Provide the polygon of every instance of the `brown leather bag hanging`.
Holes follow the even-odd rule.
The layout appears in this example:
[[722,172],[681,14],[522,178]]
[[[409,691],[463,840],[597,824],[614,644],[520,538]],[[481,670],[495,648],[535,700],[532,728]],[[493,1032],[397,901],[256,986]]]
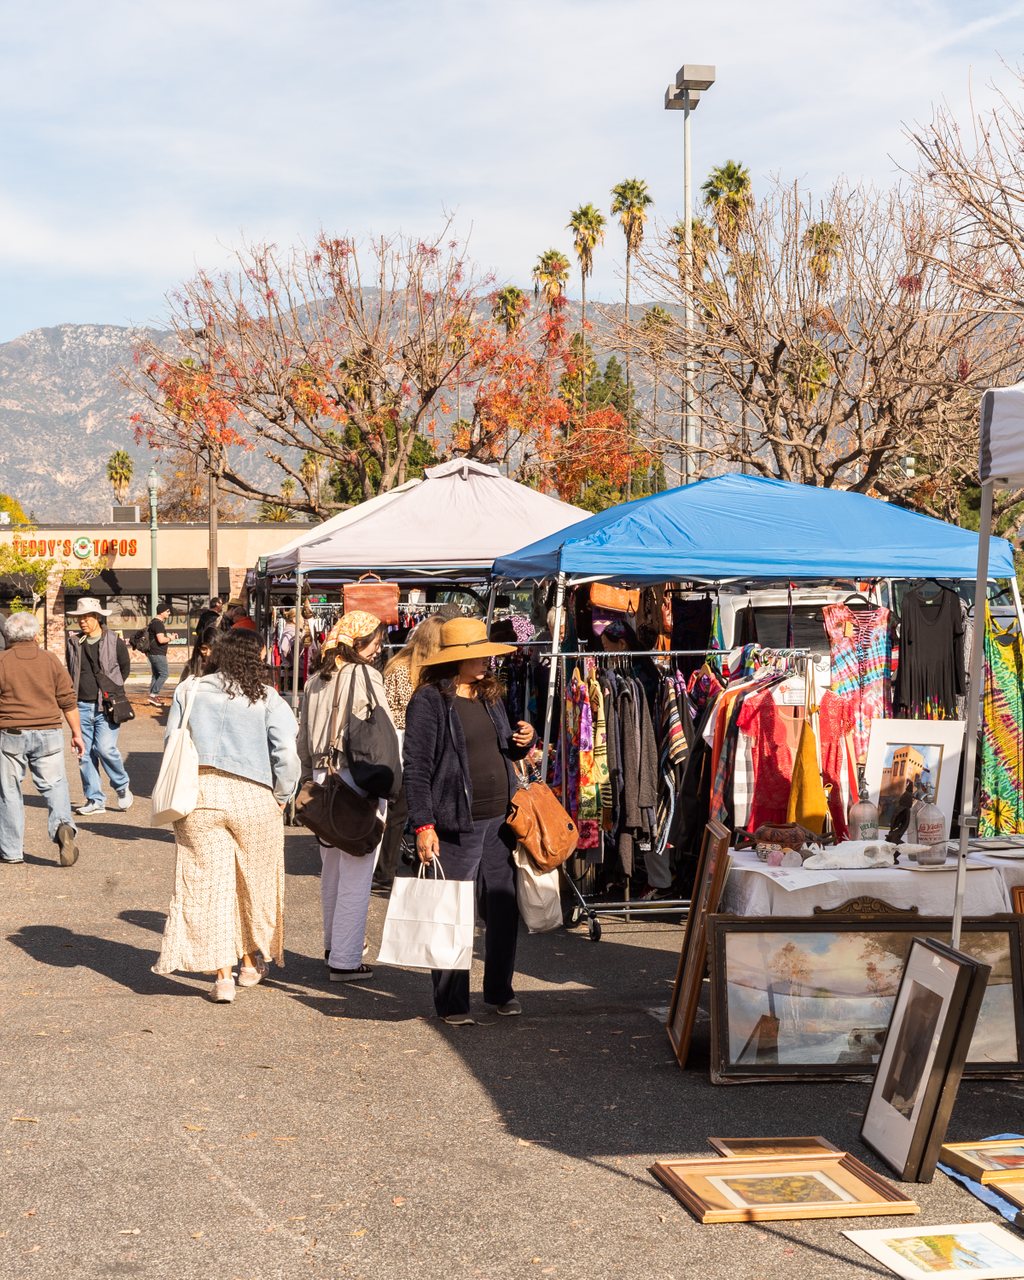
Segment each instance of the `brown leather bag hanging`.
[[540,872],[548,872],[560,866],[575,852],[579,838],[577,826],[550,788],[543,781],[524,782],[512,797],[507,823],[534,865]]
[[595,582],[590,586],[590,602],[592,606],[615,612],[620,612],[626,614],[637,612],[640,602],[640,589],[628,590],[603,583]]
[[397,583],[383,581],[378,575],[368,573],[363,575],[354,583],[346,584],[343,589],[344,611],[348,613],[357,610],[368,612],[387,625],[399,622],[399,601],[400,589]]

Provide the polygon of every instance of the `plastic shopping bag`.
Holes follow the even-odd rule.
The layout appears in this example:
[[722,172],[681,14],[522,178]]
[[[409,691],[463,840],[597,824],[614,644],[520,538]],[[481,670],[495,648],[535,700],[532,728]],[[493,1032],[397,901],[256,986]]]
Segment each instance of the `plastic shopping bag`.
[[397,877],[393,883],[377,963],[418,969],[469,970],[472,964],[475,916],[474,893],[476,883],[469,881],[445,880],[439,859],[435,858],[430,865],[434,870],[434,876],[427,875],[427,865],[421,863],[418,877]]
[[548,932],[561,927],[563,923],[558,868],[543,873],[537,869],[528,853],[518,844],[514,848],[513,856],[517,869],[517,889],[519,912],[530,933]]

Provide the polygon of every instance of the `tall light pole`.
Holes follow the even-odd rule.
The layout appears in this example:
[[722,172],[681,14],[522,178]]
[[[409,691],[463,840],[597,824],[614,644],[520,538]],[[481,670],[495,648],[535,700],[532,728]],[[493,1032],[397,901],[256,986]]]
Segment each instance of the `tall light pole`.
[[684,114],[683,147],[684,155],[684,321],[686,352],[683,393],[683,427],[681,443],[681,480],[687,485],[692,479],[692,453],[694,445],[693,379],[694,369],[691,338],[692,324],[693,248],[692,221],[691,142],[690,118],[704,92],[715,82],[715,66],[686,64],[678,70],[675,83],[667,87],[664,106],[668,110],[682,110]]
[[150,617],[156,617],[158,602],[157,503],[157,497],[159,482],[159,475],[154,465],[150,471],[147,478],[150,512],[151,567],[150,580],[150,594],[151,600]]

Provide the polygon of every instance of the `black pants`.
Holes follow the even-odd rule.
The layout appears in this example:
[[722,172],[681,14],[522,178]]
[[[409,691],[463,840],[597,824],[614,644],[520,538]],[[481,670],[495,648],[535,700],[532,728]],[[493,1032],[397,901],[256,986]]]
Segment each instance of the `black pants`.
[[[515,882],[515,871],[503,817],[474,822],[472,831],[439,841],[441,866],[447,879],[476,881],[478,909],[485,925],[484,1002],[500,1006],[514,998],[513,981],[519,919]],[[470,1005],[470,973],[466,970],[445,971],[433,970],[432,974],[435,1009],[439,1016],[468,1013]]]
[[397,801],[389,804],[385,830],[374,878],[377,883],[391,885],[397,872],[401,846],[408,818],[408,807],[403,787]]

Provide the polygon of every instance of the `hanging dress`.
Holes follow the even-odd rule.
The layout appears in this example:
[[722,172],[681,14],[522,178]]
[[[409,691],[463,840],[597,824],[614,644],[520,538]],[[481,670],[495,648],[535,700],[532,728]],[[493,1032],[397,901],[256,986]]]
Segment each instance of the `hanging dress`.
[[993,618],[986,606],[985,647],[985,674],[983,696],[983,723],[979,817],[979,836],[989,836],[1024,834],[1024,687],[1024,643],[1016,623],[1004,630]]
[[844,604],[824,606],[822,613],[830,647],[832,693],[847,702],[852,715],[854,748],[858,762],[866,760],[870,725],[873,718],[890,716],[892,704],[892,647],[889,610],[883,607],[854,611]]
[[896,681],[895,700],[897,715],[907,718],[939,720],[957,718],[959,700],[966,692],[963,607],[959,597],[953,590],[943,589],[937,599],[929,603],[918,590],[907,591],[901,605],[900,658]]

